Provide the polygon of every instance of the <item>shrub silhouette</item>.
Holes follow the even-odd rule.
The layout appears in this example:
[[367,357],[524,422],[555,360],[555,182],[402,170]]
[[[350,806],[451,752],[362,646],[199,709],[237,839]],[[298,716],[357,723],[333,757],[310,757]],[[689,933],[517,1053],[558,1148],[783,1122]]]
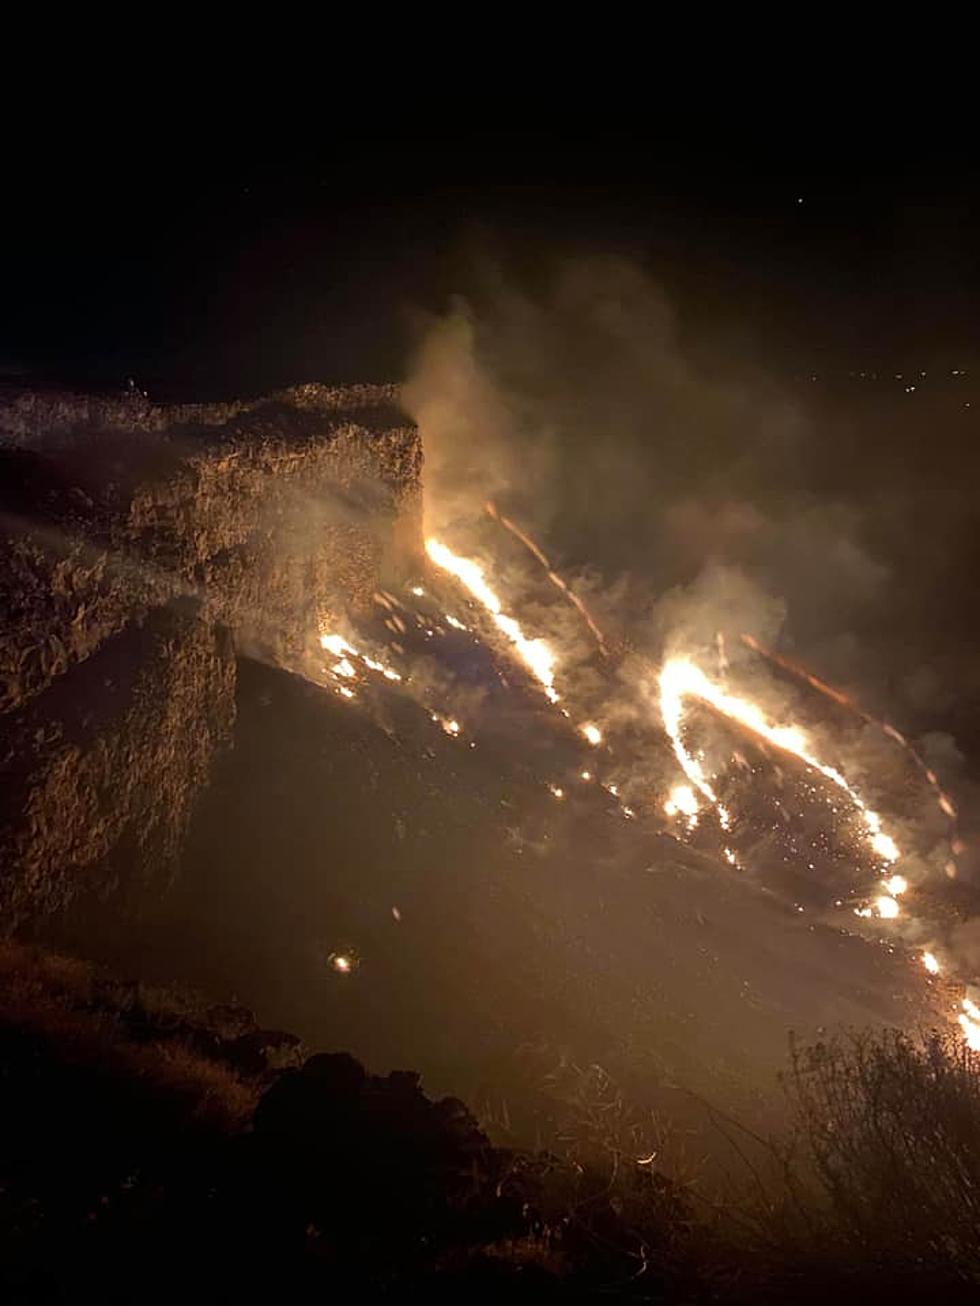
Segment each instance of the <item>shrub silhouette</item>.
[[797,1123],[790,1140],[769,1144],[767,1170],[747,1160],[744,1190],[726,1199],[672,1182],[657,1169],[658,1122],[632,1107],[600,1068],[565,1061],[541,1077],[555,1127],[535,1150],[494,1146],[461,1101],[426,1097],[414,1072],[373,1075],[346,1053],[320,1053],[282,1071],[273,1065],[298,1057],[297,1040],[262,1029],[240,1008],[207,1008],[186,995],[122,984],[84,965],[14,949],[0,947],[0,1298],[10,1302],[240,1300],[322,1297],[352,1288],[361,1300],[395,1296],[432,1301],[822,1301],[832,1294],[843,1301],[885,1294],[893,1303],[942,1292],[944,1303],[975,1300],[980,1279],[980,1060],[951,1032],[916,1038],[890,1031],[851,1036],[793,1049],[786,1085]]

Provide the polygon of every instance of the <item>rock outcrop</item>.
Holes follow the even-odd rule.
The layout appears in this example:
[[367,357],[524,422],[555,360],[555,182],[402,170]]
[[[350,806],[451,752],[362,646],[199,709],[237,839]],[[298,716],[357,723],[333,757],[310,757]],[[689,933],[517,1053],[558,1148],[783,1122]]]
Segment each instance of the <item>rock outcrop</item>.
[[197,793],[234,722],[235,653],[244,650],[288,666],[300,661],[326,612],[365,604],[384,577],[403,566],[419,546],[421,454],[417,433],[400,412],[393,387],[331,389],[311,384],[251,403],[164,408],[137,397],[114,400],[30,393],[0,394],[0,614],[0,907],[8,924],[64,906],[81,886],[107,888],[124,875],[151,874],[172,864]]

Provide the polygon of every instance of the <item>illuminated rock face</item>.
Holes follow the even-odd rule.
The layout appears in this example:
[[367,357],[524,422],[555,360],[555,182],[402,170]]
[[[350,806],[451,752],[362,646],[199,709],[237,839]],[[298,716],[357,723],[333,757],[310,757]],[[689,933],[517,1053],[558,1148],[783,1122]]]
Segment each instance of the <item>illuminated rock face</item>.
[[233,721],[236,653],[254,654],[289,667],[302,654],[324,606],[359,606],[420,547],[420,449],[417,432],[399,411],[394,388],[303,386],[262,400],[222,405],[162,407],[135,399],[101,400],[69,395],[0,394],[0,910],[7,925],[65,906],[79,890],[100,891],[172,866],[197,791],[207,779],[211,757],[229,738]]

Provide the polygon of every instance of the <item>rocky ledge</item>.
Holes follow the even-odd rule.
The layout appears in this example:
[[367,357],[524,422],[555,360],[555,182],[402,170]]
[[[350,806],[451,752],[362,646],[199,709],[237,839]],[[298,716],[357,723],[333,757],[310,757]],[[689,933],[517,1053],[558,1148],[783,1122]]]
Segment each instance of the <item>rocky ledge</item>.
[[0,904],[7,926],[65,906],[80,887],[103,889],[135,874],[152,875],[172,865],[196,795],[233,727],[236,655],[245,651],[289,667],[310,646],[324,613],[363,605],[385,578],[407,566],[419,546],[421,451],[417,432],[400,411],[394,387],[331,388],[308,384],[256,401],[177,407],[154,406],[139,396],[112,399],[24,391],[0,393],[0,867]]

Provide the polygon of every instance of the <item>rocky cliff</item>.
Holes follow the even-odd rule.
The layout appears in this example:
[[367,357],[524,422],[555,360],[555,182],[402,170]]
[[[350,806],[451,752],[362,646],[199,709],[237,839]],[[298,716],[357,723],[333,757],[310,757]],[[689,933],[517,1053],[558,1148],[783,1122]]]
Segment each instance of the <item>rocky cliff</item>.
[[404,565],[419,544],[421,454],[417,433],[400,413],[392,387],[332,389],[312,384],[249,403],[165,408],[139,398],[102,399],[23,392],[0,395],[0,868],[0,903],[7,925],[65,905],[81,885],[111,887],[122,875],[150,874],[170,865],[215,752],[228,740],[234,719],[235,654],[244,650],[289,667],[311,646],[324,613],[363,605],[386,576]]

